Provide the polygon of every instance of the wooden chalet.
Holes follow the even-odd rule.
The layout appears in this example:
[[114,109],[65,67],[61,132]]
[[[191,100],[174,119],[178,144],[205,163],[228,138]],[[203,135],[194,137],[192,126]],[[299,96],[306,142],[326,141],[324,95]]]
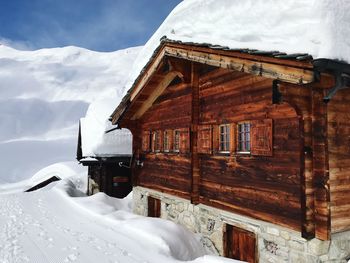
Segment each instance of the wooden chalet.
[[[182,224],[208,237],[219,254],[250,262],[267,261],[266,257],[273,256],[277,260],[295,258],[291,262],[307,262],[297,260],[308,257],[316,261],[329,256],[330,250],[344,233],[342,241],[350,249],[350,112],[350,65],[327,59],[314,60],[307,54],[289,54],[251,50],[232,50],[215,46],[179,42],[163,39],[153,56],[122,101],[112,115],[112,123],[130,130],[133,135],[133,153],[132,174],[134,190],[135,211],[141,214],[166,218]],[[350,253],[340,255],[344,261]]]
[[124,198],[130,193],[132,189],[130,164],[132,155],[129,153],[118,153],[114,152],[110,153],[103,153],[89,154],[83,151],[84,138],[82,130],[84,127],[80,122],[77,150],[77,160],[84,166],[88,166],[88,184],[87,193],[89,196],[98,192],[103,192],[110,196],[118,198]]

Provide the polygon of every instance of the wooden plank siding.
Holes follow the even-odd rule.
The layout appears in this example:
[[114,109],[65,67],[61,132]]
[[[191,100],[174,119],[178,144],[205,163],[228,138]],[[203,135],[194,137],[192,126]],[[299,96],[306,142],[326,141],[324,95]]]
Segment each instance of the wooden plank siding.
[[[134,154],[133,173],[134,184],[188,199],[195,204],[200,203],[280,225],[301,232],[303,237],[310,239],[314,237],[324,240],[330,239],[330,233],[350,229],[350,137],[349,90],[342,90],[327,104],[323,104],[323,97],[335,81],[323,73],[320,80],[314,82],[310,63],[285,61],[288,65],[283,67],[283,61],[270,58],[254,58],[250,55],[232,53],[232,59],[225,51],[216,51],[211,55],[206,54],[207,48],[194,47],[190,49],[174,44],[167,44],[154,59],[145,75],[140,78],[123,115],[118,121],[120,126],[129,128],[133,134],[133,150]],[[159,132],[162,137],[166,131],[173,136],[175,129],[180,132],[180,152],[173,151],[174,137],[169,138],[170,150],[164,153],[163,141],[157,153],[142,138],[152,137],[153,132]],[[261,129],[251,132],[253,147],[245,153],[238,152],[238,129],[249,123],[251,129]],[[225,129],[229,130],[229,146],[219,141],[219,136],[225,133]],[[264,141],[258,138],[258,134],[267,134],[269,138]]]
[[313,179],[313,167],[312,144],[312,115],[311,92],[311,86],[302,86],[283,83],[278,83],[278,89],[282,96],[282,101],[288,102],[297,112],[299,116],[302,116],[301,124],[302,126],[300,130],[302,138],[301,152],[301,175],[300,182],[301,186],[302,230],[302,236],[306,238],[311,238],[315,236],[314,190]]
[[350,91],[345,89],[337,92],[337,93],[328,104],[328,143],[329,157],[330,189],[331,229],[332,232],[338,232],[350,229],[350,115],[349,111],[350,99]]
[[237,123],[243,121],[263,120],[270,117],[273,121],[273,156],[261,156],[243,155],[232,153],[228,156],[223,156],[219,154],[201,154],[200,159],[201,180],[200,189],[201,202],[217,207],[289,227],[299,231],[301,226],[300,188],[300,130],[299,119],[292,107],[286,104],[272,105],[272,80],[239,72],[232,72],[228,70],[221,70],[221,75],[216,71],[208,74],[209,76],[202,76],[200,80],[200,123],[216,125],[223,123]]
[[[138,179],[138,185],[169,193],[184,198],[190,199],[192,188],[192,171],[190,150],[189,142],[185,142],[186,146],[177,153],[173,152],[171,148],[169,153],[142,152],[143,167],[139,168],[134,171]],[[189,131],[192,119],[192,94],[191,83],[180,83],[175,85],[171,85],[165,90],[145,113],[139,121],[140,129],[138,133],[144,131],[163,131],[168,130],[172,131],[176,129],[180,130],[180,140],[182,140],[181,131]]]

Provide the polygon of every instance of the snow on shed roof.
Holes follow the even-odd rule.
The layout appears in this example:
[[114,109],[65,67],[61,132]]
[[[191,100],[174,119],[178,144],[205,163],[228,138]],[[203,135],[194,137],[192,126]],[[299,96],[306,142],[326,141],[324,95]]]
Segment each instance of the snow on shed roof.
[[80,120],[81,130],[81,137],[82,157],[109,157],[125,155],[131,155],[132,151],[132,135],[130,131],[126,129],[115,130],[112,132],[104,133],[104,125],[100,125],[97,121],[90,118],[83,118]]
[[125,85],[128,79],[131,68],[141,47],[135,47],[119,51],[117,56],[109,62],[113,64],[114,74],[115,76],[113,81],[114,85],[107,86],[101,86],[101,95],[95,97],[93,101],[89,106],[86,116],[80,120],[82,157],[109,157],[130,155],[132,152],[132,135],[130,131],[125,129],[118,130],[108,133],[104,132],[112,128],[111,124],[108,120],[110,113],[121,100],[126,89]]
[[183,0],[170,14],[140,52],[137,58],[126,88],[131,88],[135,80],[149,60],[160,43],[160,39],[165,36],[169,39],[185,42],[200,43],[208,43],[212,45],[225,46],[232,49],[251,49],[265,51],[273,50],[290,54],[297,53],[308,53],[314,58],[324,58],[341,60],[350,63],[350,41],[348,37],[350,33],[350,1],[346,0],[286,0],[282,1],[278,0]]

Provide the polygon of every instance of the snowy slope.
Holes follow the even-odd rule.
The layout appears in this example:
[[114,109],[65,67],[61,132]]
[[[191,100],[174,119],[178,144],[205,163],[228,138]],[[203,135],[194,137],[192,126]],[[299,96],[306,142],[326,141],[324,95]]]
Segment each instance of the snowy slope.
[[53,163],[64,161],[71,161],[75,159],[79,119],[85,115],[91,102],[91,110],[87,113],[91,116],[97,113],[94,104],[102,105],[106,116],[98,116],[106,119],[121,96],[131,66],[139,48],[133,48],[109,53],[96,52],[76,47],[70,47],[47,49],[32,51],[20,51],[0,44],[0,169],[0,182],[15,182],[30,177],[42,168]]
[[134,81],[148,61],[164,35],[170,40],[179,40],[184,42],[207,43],[235,48],[247,48],[268,51],[275,50],[288,53],[309,53],[315,58],[326,58],[343,60],[350,63],[350,42],[349,38],[350,32],[350,1],[346,0],[282,0],[184,0],[175,8],[147,43],[137,58],[128,86],[130,88]]
[[117,263],[168,263],[176,262],[211,263],[238,262],[233,260],[213,256],[209,256],[199,241],[200,236],[196,236],[181,226],[165,220],[138,216],[131,213],[131,195],[122,200],[109,197],[102,193],[87,197],[82,193],[86,184],[81,182],[87,177],[74,174],[71,164],[61,163],[42,171],[30,180],[35,181],[49,177],[52,173],[61,171],[60,175],[67,178],[51,184],[40,190],[29,193],[14,192],[0,195],[0,263],[21,263],[26,262],[49,263],[75,262],[84,263]]

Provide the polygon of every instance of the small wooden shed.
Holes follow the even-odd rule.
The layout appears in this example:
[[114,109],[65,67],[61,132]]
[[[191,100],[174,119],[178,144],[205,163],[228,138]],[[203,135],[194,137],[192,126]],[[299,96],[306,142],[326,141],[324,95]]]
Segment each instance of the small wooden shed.
[[[314,260],[325,258],[340,243],[350,249],[350,89],[350,64],[327,59],[315,60],[308,54],[286,54],[243,49],[233,50],[223,47],[181,42],[163,39],[153,56],[113,114],[112,123],[132,131],[134,156],[132,173],[134,190],[135,211],[140,214],[158,216],[178,222],[208,237],[219,254],[251,262],[272,256],[279,260],[308,256]],[[345,252],[341,255],[344,261],[350,254]]]
[[[95,153],[91,153],[91,151],[84,151],[83,143],[87,140],[83,135],[89,132],[89,130],[82,132],[82,129],[88,128],[81,124],[80,121],[77,150],[77,160],[84,166],[88,166],[88,182],[87,193],[89,196],[98,192],[103,192],[110,196],[118,198],[124,198],[132,191],[131,174],[131,170],[130,168],[132,156],[128,151],[121,151],[119,152],[115,150],[110,152],[106,151],[98,151]],[[112,144],[117,148],[119,145],[117,143]],[[108,135],[113,137],[113,134]],[[115,130],[110,132],[116,132]]]

